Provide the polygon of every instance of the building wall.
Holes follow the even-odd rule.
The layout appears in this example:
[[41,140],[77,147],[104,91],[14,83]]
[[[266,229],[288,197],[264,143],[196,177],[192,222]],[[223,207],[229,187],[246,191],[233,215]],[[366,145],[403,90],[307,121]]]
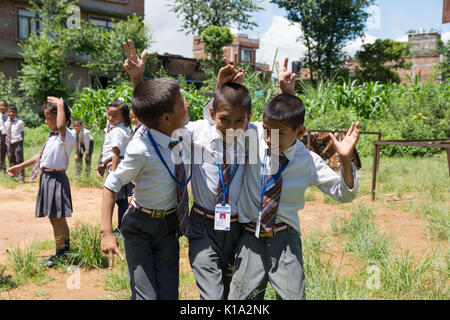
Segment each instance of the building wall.
[[[0,72],[3,72],[7,78],[17,78],[18,74],[18,68],[23,60],[19,54],[18,37],[18,8],[26,9],[30,7],[27,0],[0,0]],[[107,20],[118,20],[134,14],[144,17],[144,10],[145,0],[79,0],[78,4],[81,9],[81,15],[82,19],[89,21],[90,18],[97,18]],[[73,73],[72,78],[66,80],[68,86],[72,87],[80,81],[81,86],[89,86],[91,82],[89,71],[81,67],[79,64],[71,63],[68,71]]]

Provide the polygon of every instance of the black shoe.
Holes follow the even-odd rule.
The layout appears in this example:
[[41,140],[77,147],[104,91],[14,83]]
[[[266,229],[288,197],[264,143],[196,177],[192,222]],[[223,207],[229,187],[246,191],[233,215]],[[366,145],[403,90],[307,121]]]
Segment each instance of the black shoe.
[[54,266],[60,261],[61,255],[54,255],[42,260],[39,264],[42,266],[48,267],[52,267]]

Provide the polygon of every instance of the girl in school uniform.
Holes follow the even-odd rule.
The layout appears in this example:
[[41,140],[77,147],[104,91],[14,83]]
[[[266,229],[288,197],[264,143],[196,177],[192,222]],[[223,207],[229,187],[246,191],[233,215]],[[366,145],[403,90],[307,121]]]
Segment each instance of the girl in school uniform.
[[60,98],[52,97],[48,97],[48,102],[44,107],[45,122],[50,129],[50,133],[43,146],[40,152],[28,160],[12,167],[8,169],[8,175],[14,176],[25,168],[34,164],[32,175],[33,180],[39,172],[41,173],[35,213],[36,218],[48,217],[51,223],[53,228],[56,246],[56,254],[42,261],[42,265],[52,266],[70,250],[70,233],[66,218],[72,216],[72,202],[69,181],[65,172],[69,164],[71,154],[75,146],[75,138],[68,127],[70,124],[70,110],[67,104]]
[[[101,164],[106,170],[107,176],[111,171],[115,171],[120,161],[124,156],[126,148],[130,140],[130,132],[129,128],[131,123],[129,107],[125,102],[117,101],[108,106],[107,111],[107,118],[109,126],[106,133],[101,155]],[[132,196],[133,192],[131,183],[123,186],[117,196],[116,203],[118,206],[118,227],[113,233],[118,237],[122,219],[128,207],[128,197]],[[98,170],[99,174],[103,177],[102,170]]]

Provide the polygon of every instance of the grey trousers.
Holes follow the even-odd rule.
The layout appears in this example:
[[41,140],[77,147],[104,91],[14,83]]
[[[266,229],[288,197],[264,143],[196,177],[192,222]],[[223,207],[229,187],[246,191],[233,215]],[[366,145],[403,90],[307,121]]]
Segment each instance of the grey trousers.
[[236,251],[235,270],[231,284],[229,300],[260,299],[264,298],[259,294],[264,291],[268,281],[269,281],[279,296],[285,300],[292,300],[305,299],[305,281],[303,267],[301,239],[297,232],[291,229],[269,238],[256,238],[253,234],[243,231]]
[[[24,161],[23,142],[24,141],[20,141],[13,144],[7,145],[7,151],[9,163],[10,167],[21,163]],[[24,170],[23,170],[19,172],[18,176],[19,180],[23,180],[24,178]]]
[[131,207],[129,207],[122,220],[121,232],[124,240],[124,247],[128,269],[132,300],[178,300],[179,294],[178,290],[179,280],[179,242],[175,234],[177,226],[177,215],[173,214],[167,217],[160,219],[152,218],[139,214]]
[[191,214],[189,222],[189,259],[196,281],[197,286],[202,300],[223,300],[227,299],[229,291],[233,269],[235,249],[240,237],[241,229],[241,225],[238,223],[231,224],[230,231],[218,231],[214,230],[214,222],[208,220],[204,217],[201,217]]
[[7,153],[6,136],[5,134],[0,133],[0,171],[5,172],[6,170],[6,157]]

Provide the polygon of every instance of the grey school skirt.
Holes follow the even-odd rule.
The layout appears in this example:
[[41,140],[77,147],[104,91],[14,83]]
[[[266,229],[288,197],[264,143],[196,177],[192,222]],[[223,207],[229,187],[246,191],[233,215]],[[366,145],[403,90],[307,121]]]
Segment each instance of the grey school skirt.
[[40,177],[39,189],[37,197],[35,214],[36,218],[46,217],[51,218],[63,218],[72,216],[72,201],[69,181],[65,172],[57,172],[53,173],[42,173]]

